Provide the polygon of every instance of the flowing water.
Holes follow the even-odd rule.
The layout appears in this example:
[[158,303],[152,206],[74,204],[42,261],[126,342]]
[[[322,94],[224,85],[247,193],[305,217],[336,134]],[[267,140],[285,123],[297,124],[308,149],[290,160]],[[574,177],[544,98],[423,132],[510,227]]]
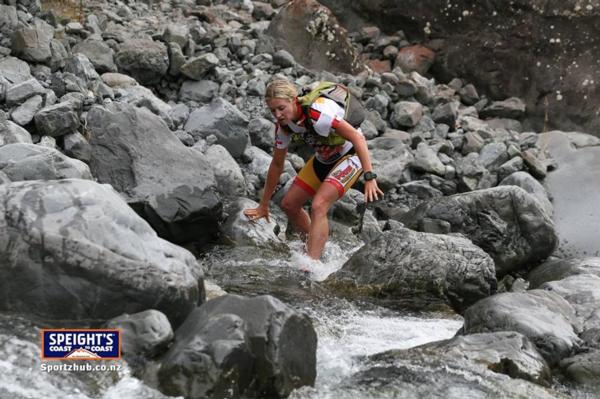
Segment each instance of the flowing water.
[[[365,356],[391,349],[407,348],[428,342],[452,337],[463,323],[459,316],[428,314],[402,314],[378,307],[354,304],[340,299],[310,304],[297,304],[293,305],[310,314],[318,334],[317,367],[317,380],[314,388],[303,388],[294,392],[291,397],[302,398],[324,398],[339,395],[339,384],[361,368],[362,361]],[[43,367],[54,366],[62,362],[42,362],[40,358],[40,328],[47,326],[38,325],[24,317],[0,313],[0,399],[43,398],[55,399],[62,398],[76,399],[91,398],[114,399],[132,398],[157,399],[166,397],[133,376],[124,361],[84,362],[70,362],[70,364],[121,365],[120,370],[98,371],[45,371]],[[314,280],[322,280],[330,273],[340,268],[351,252],[331,242],[326,249],[323,263],[306,263],[312,270]],[[295,246],[290,264],[307,261],[301,254],[301,244]]]

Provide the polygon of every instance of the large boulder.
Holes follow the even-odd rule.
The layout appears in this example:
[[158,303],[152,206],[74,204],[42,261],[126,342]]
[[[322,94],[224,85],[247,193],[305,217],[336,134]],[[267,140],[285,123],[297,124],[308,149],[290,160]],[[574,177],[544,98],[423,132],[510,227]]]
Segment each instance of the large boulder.
[[0,300],[0,308],[5,311],[19,312],[55,320],[104,320],[126,313],[133,313],[148,309],[157,309],[166,314],[174,324],[179,325],[189,312],[204,298],[202,270],[191,253],[159,238],[149,225],[135,213],[111,187],[86,180],[68,179],[64,180],[19,182],[0,185],[0,195],[3,199],[0,209],[0,223],[3,233],[0,238],[0,289],[3,294]]
[[68,157],[56,149],[38,145],[25,143],[15,143],[6,145],[0,147],[0,169],[12,182],[28,180],[52,180],[74,178],[91,180],[92,178],[89,167],[81,161]]
[[550,132],[541,135],[538,141],[538,146],[546,149],[558,164],[558,168],[548,173],[545,184],[554,206],[554,223],[559,240],[556,255],[567,258],[574,257],[600,256],[600,245],[597,240],[600,233],[600,209],[597,205],[597,198],[600,198],[600,186],[597,172],[600,167],[600,139],[589,135],[575,132]]
[[181,395],[187,398],[214,398],[248,396],[283,398],[288,396],[293,389],[306,385],[313,385],[316,377],[316,353],[317,337],[310,318],[270,296],[247,298],[235,295],[225,295],[207,302],[193,312],[176,332],[175,343],[163,358],[158,376],[161,390],[170,395]]
[[401,216],[401,221],[409,228],[426,232],[442,224],[454,233],[462,233],[487,252],[494,259],[497,275],[501,276],[513,271],[532,266],[548,257],[554,249],[557,241],[552,221],[536,199],[519,187],[515,186],[502,186],[489,189],[481,190],[430,200]]
[[413,162],[414,158],[409,147],[404,143],[400,137],[381,136],[367,142],[370,150],[373,167],[377,172],[378,177],[377,181],[379,185],[384,191],[393,188],[398,184],[404,182],[403,175],[404,169]]
[[7,120],[7,116],[4,112],[0,110],[0,146],[13,143],[32,143],[31,135],[28,131],[11,121]]
[[123,104],[115,104],[108,109],[97,105],[88,112],[87,127],[91,135],[92,154],[90,164],[91,173],[101,182],[112,184],[115,189],[124,195],[128,203],[153,226],[159,235],[175,242],[196,242],[203,243],[213,238],[218,229],[222,206],[220,199],[215,193],[215,180],[211,165],[204,161],[202,154],[183,145],[159,117],[145,109]]
[[167,48],[163,43],[154,41],[150,39],[132,39],[123,43],[115,57],[115,61],[119,71],[130,75],[142,84],[157,84],[169,69],[169,60]]
[[249,122],[245,115],[236,107],[232,104],[220,97],[216,97],[212,102],[194,110],[189,116],[184,128],[188,132],[197,140],[213,135],[217,136],[217,143],[226,148],[234,158],[239,158],[243,153],[250,141],[248,127]]
[[333,15],[330,10],[315,0],[293,0],[283,7],[273,19],[270,24],[267,32],[275,41],[276,46],[286,50],[292,54],[296,61],[308,68],[318,70],[325,70],[348,73],[354,73],[362,69],[357,59],[357,51],[349,42],[346,31]]
[[32,78],[30,68],[28,63],[17,58],[8,56],[10,57],[0,58],[0,78],[4,78],[8,83],[12,84],[16,84],[24,82]]
[[464,322],[463,333],[468,334],[501,331],[517,331],[528,337],[551,366],[555,365],[558,361],[575,353],[581,343],[577,334],[580,330],[580,326],[576,318],[573,307],[565,300],[552,292],[541,290],[532,290],[521,293],[506,293],[498,294],[480,301],[468,309],[464,314]]
[[495,292],[496,286],[494,263],[488,255],[470,241],[461,237],[414,232],[408,229],[401,228],[385,232],[355,252],[340,270],[329,276],[325,283],[334,290],[350,296],[369,296],[393,303],[409,304],[417,308],[441,301],[447,303],[460,312],[481,299],[487,297]]

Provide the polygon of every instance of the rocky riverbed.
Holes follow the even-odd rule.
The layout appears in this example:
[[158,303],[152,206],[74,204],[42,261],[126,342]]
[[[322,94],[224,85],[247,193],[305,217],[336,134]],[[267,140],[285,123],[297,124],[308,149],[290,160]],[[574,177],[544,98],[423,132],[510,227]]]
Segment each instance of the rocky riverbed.
[[[156,397],[217,398],[256,397],[331,398],[352,397],[596,397],[600,384],[600,233],[598,158],[600,139],[584,132],[529,131],[527,103],[518,97],[490,99],[459,75],[441,84],[427,73],[434,59],[401,30],[386,34],[372,25],[348,32],[329,9],[312,0],[258,2],[246,0],[90,1],[68,18],[63,12],[69,1],[5,0],[0,3],[0,234],[0,310],[2,322],[0,396],[5,397]],[[301,87],[319,79],[344,83],[364,104],[369,113],[362,127],[385,198],[365,207],[360,183],[331,209],[331,236],[322,261],[312,263],[309,277],[297,270],[305,261],[300,242],[277,205],[309,153],[302,145],[292,148],[272,204],[272,220],[249,224],[241,212],[258,201],[271,158],[274,124],[262,100],[267,82],[274,77],[286,77]],[[123,368],[108,373],[43,375],[36,347],[40,327],[106,327],[123,329]],[[357,341],[374,333],[380,340],[356,351]]]

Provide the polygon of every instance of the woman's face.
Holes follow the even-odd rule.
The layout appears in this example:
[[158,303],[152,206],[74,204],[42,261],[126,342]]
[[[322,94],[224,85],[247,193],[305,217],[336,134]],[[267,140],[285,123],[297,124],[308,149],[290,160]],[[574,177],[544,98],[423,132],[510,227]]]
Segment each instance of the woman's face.
[[271,112],[277,121],[281,125],[287,125],[288,123],[297,119],[296,113],[297,109],[295,101],[291,101],[287,99],[279,98],[273,98],[269,100],[268,99],[267,104]]

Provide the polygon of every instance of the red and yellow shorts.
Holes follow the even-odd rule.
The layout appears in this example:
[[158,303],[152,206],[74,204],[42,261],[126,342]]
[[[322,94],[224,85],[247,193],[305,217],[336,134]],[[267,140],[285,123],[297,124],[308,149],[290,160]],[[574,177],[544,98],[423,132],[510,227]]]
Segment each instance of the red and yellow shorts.
[[295,178],[294,183],[312,196],[316,193],[323,182],[331,183],[337,188],[340,198],[350,189],[363,172],[361,163],[357,155],[353,151],[341,157],[338,161],[327,164],[321,162],[313,155],[307,162]]

